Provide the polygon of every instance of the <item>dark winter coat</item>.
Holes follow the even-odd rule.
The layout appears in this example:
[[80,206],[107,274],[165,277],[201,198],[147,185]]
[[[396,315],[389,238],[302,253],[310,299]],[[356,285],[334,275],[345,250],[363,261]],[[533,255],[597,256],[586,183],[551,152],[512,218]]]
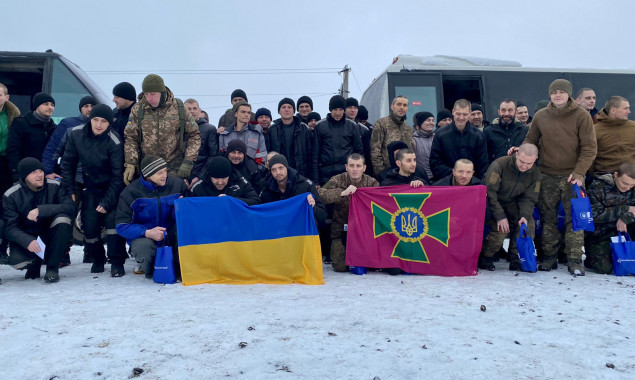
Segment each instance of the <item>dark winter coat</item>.
[[635,190],[632,189],[626,192],[620,192],[617,187],[612,173],[608,173],[600,176],[595,176],[593,181],[587,190],[587,195],[590,200],[595,227],[595,231],[589,234],[601,236],[612,231],[617,235],[616,222],[621,220],[628,225],[635,222],[635,216],[629,212],[629,206],[635,206]]
[[253,187],[258,195],[262,189],[263,183],[264,178],[266,174],[266,170],[264,166],[257,164],[255,160],[245,155],[245,159],[240,164],[236,165],[232,164],[232,171],[245,178]]
[[9,130],[9,134],[7,146],[7,156],[9,167],[14,181],[18,180],[17,166],[21,159],[28,157],[32,157],[41,161],[43,153],[50,138],[57,125],[51,120],[44,122],[37,119],[33,116],[33,111],[23,116],[19,117],[14,120]]
[[345,172],[345,166],[348,156],[353,153],[364,154],[359,125],[354,122],[343,117],[340,121],[335,121],[329,112],[326,118],[320,121],[316,124],[314,132],[312,165],[313,169],[313,178],[318,178],[318,183],[322,185],[335,175]]
[[136,100],[131,106],[125,109],[121,110],[115,107],[113,110],[113,122],[111,127],[117,134],[123,138],[124,134],[124,130],[130,118],[130,115],[132,108],[136,103]]
[[409,176],[404,176],[400,174],[398,167],[393,169],[389,170],[387,174],[385,179],[381,182],[381,186],[401,185],[405,184],[409,185],[413,181],[417,180],[422,181],[424,185],[428,185],[427,181],[417,175],[416,173]]
[[[454,178],[453,174],[451,174],[447,176],[436,182],[431,185],[435,186],[455,186],[454,183]],[[468,186],[482,185],[482,183],[478,178],[474,177],[473,176]]]
[[487,146],[484,134],[468,123],[462,131],[459,131],[453,121],[453,123],[437,131],[433,140],[430,158],[430,166],[435,178],[442,178],[451,174],[455,163],[458,159],[464,158],[473,162],[475,175],[478,178],[483,178],[488,167],[489,163],[487,151]]
[[309,192],[312,194],[315,200],[315,206],[313,206],[314,215],[317,222],[322,222],[327,218],[327,213],[324,205],[313,182],[298,174],[295,169],[289,168],[288,173],[287,185],[284,194],[279,190],[277,182],[273,176],[268,175],[265,181],[265,187],[261,192],[260,197],[263,203],[268,203],[291,198],[295,196]]
[[311,178],[315,180],[312,175],[311,169],[312,149],[313,140],[311,131],[307,125],[301,122],[299,117],[294,116],[293,121],[293,138],[292,147],[284,147],[284,126],[282,120],[278,119],[273,122],[269,128],[267,134],[270,141],[270,151],[275,151],[285,156],[289,163],[290,167],[298,171],[298,173],[306,178]]
[[190,195],[196,197],[216,197],[222,194],[236,198],[244,202],[249,206],[262,203],[256,192],[249,182],[245,178],[234,172],[230,177],[227,184],[223,190],[218,190],[212,182],[210,177],[207,174],[202,180],[198,182],[192,187]]
[[[394,153],[397,149],[397,145],[403,142],[399,141],[394,141],[389,144],[388,145],[387,149],[390,166],[386,168],[380,172],[377,178],[380,183],[386,179],[389,172],[395,168],[398,172],[398,167],[395,160],[395,155]],[[418,177],[422,178],[425,184],[429,184],[430,180],[424,168],[417,165],[416,169],[414,174]],[[412,141],[414,142],[414,138]]]
[[174,177],[168,177],[165,186],[159,187],[141,177],[137,179],[124,189],[120,196],[116,216],[116,224],[117,233],[126,239],[129,243],[133,240],[145,237],[146,230],[159,226],[164,227],[169,232],[176,224],[174,202],[182,196],[186,196],[188,191],[184,181]]
[[197,122],[201,136],[201,146],[198,157],[194,165],[192,174],[192,178],[197,177],[200,179],[205,169],[206,165],[211,158],[217,155],[219,151],[218,146],[218,136],[216,127],[209,123],[204,118],[200,118],[195,122]]
[[83,185],[89,191],[94,190],[105,191],[104,196],[99,203],[107,212],[116,209],[117,202],[120,194],[124,187],[123,176],[123,166],[124,162],[123,143],[120,137],[110,127],[99,135],[94,135],[90,122],[83,126],[77,127],[71,130],[64,154],[62,165],[62,186],[64,194],[69,196],[74,193],[74,180],[78,164],[82,165]]
[[[14,242],[25,248],[37,237],[50,229],[50,224],[56,216],[65,216],[71,218],[75,215],[75,207],[70,197],[61,197],[60,185],[58,181],[45,179],[44,188],[39,191],[33,191],[21,180],[4,193],[2,202],[3,216],[5,223],[4,238]],[[27,216],[33,208],[38,208],[39,215],[36,222],[28,220]]]
[[500,119],[496,118],[491,125],[484,130],[485,135],[487,142],[488,157],[490,163],[497,159],[497,158],[507,156],[508,150],[512,147],[517,147],[522,144],[529,129],[529,127],[520,121],[515,121],[509,125],[504,125],[500,123]]
[[58,165],[57,158],[61,157],[55,154],[62,143],[66,141],[64,138],[66,134],[69,130],[78,126],[82,126],[87,123],[89,119],[83,115],[80,115],[76,117],[69,117],[61,120],[59,124],[51,136],[42,155],[42,164],[44,168],[44,173],[47,175],[56,172]]

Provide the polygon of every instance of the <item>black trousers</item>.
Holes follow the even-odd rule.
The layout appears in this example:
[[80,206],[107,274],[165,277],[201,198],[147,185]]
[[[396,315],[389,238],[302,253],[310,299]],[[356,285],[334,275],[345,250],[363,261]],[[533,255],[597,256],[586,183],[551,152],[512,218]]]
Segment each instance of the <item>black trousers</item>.
[[[69,216],[59,214],[52,219],[50,227],[39,236],[46,246],[44,253],[44,261],[36,254],[30,251],[24,247],[14,242],[10,242],[9,250],[10,254],[9,260],[9,264],[16,269],[25,269],[32,265],[40,266],[43,262],[47,265],[47,269],[57,269],[63,254],[66,250],[67,243],[72,234],[71,219]],[[32,238],[36,240],[37,236]]]
[[85,189],[82,198],[82,206],[81,213],[82,223],[85,239],[86,250],[94,259],[96,263],[104,263],[106,259],[104,248],[104,243],[101,238],[101,231],[105,226],[106,232],[106,241],[108,258],[112,264],[123,264],[127,257],[125,246],[125,239],[117,234],[115,221],[116,213],[116,209],[109,210],[106,214],[101,213],[96,210],[107,189]]

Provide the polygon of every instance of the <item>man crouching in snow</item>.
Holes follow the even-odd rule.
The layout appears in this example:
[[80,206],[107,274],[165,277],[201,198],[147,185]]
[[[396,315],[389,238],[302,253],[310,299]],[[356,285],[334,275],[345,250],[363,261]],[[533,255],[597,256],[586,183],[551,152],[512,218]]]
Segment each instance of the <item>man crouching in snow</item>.
[[[61,200],[59,182],[45,179],[43,167],[40,161],[31,157],[26,157],[19,162],[17,169],[19,176],[19,182],[5,192],[2,202],[3,208],[3,218],[6,224],[4,237],[9,241],[9,264],[18,270],[27,269],[25,279],[39,279],[41,266],[44,260],[47,266],[44,280],[49,283],[58,282],[59,278],[58,270],[60,261],[72,234],[71,221],[71,215],[75,215],[75,207],[70,197]],[[42,247],[37,240],[38,236],[47,247]]]
[[[174,201],[185,195],[188,191],[187,186],[180,178],[168,177],[167,172],[167,163],[163,158],[149,154],[141,161],[141,177],[132,182],[120,195],[116,216],[116,227],[118,234],[125,238],[130,246],[132,255],[140,265],[147,278],[152,279],[153,274],[157,243],[164,240],[164,233],[168,238],[167,245],[177,248],[176,233],[176,222],[174,210]],[[180,267],[177,252],[174,256],[174,266],[176,278],[180,280]]]

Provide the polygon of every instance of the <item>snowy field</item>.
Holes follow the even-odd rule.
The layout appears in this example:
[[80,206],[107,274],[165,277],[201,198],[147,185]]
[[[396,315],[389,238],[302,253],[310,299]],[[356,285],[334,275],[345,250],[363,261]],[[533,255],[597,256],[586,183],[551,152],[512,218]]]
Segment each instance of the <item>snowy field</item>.
[[110,278],[109,273],[90,275],[90,264],[81,264],[81,247],[72,250],[72,266],[60,270],[61,280],[56,284],[45,284],[40,280],[23,280],[24,273],[3,265],[0,269],[0,379],[130,379],[136,367],[140,379],[565,379],[635,379],[635,277],[621,278],[590,273],[585,277],[572,278],[564,267],[549,273],[514,273],[506,270],[507,263],[498,263],[498,270],[473,277],[449,278],[373,273],[363,276],[335,273],[325,265],[325,286],[285,285],[201,285],[197,286],[159,285],[132,273],[133,261],[127,260],[125,278]]

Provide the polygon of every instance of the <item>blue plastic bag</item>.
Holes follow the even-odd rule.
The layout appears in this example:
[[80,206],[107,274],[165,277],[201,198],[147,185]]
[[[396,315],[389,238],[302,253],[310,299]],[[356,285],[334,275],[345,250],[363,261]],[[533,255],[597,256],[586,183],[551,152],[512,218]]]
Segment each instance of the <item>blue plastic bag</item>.
[[535,247],[528,230],[527,226],[524,222],[520,227],[520,232],[519,236],[516,240],[516,244],[521,265],[521,269],[526,272],[530,272],[535,273],[537,270],[537,265],[536,252]]
[[628,233],[618,232],[618,242],[616,243],[612,241],[611,246],[614,273],[616,276],[635,275],[635,244]]
[[535,206],[532,216],[535,222],[535,236],[542,236],[542,223],[540,211],[538,206]]
[[560,232],[564,232],[565,228],[566,214],[562,202],[559,203],[557,218],[557,228]]
[[589,199],[586,195],[582,193],[578,185],[574,183],[572,191],[576,197],[571,199],[571,211],[572,227],[573,231],[578,231],[582,230],[591,232],[595,230],[592,214],[591,204]]
[[167,235],[164,231],[164,239],[157,244],[157,249],[155,259],[153,277],[154,282],[166,284],[174,284],[176,281],[173,262],[173,252],[172,247],[167,245]]

